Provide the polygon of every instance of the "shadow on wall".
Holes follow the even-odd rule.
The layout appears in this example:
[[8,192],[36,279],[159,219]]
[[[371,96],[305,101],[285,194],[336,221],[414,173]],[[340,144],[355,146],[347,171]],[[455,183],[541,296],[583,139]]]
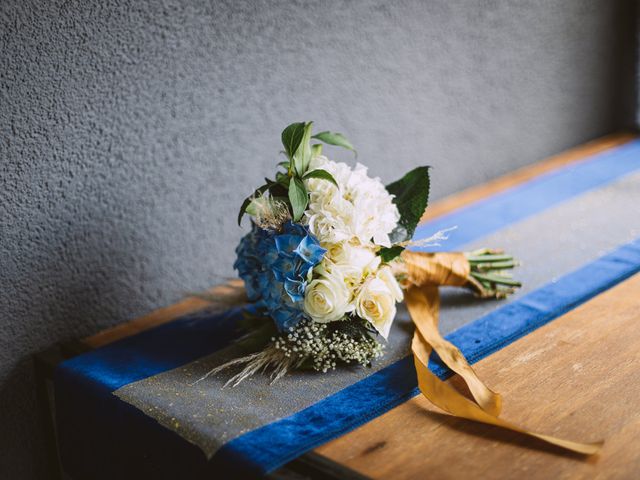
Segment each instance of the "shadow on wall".
[[[0,478],[47,478],[41,420],[35,397],[35,373],[33,368],[32,351],[44,349],[60,340],[82,337],[123,319],[132,308],[149,309],[149,299],[144,297],[141,290],[129,289],[131,276],[144,277],[144,272],[137,258],[144,256],[145,242],[132,224],[129,231],[113,229],[107,216],[90,226],[70,223],[65,226],[66,232],[50,232],[45,227],[33,241],[41,245],[38,260],[21,263],[20,253],[13,257],[14,265],[19,268],[21,277],[30,279],[28,289],[30,297],[24,302],[24,285],[10,284],[3,287],[9,301],[3,303],[3,337],[10,340],[9,349],[2,352],[3,370],[0,375],[0,473]],[[37,461],[14,463],[13,459],[23,457],[29,451]],[[15,432],[30,432],[27,436]],[[55,238],[64,239],[58,243]]]

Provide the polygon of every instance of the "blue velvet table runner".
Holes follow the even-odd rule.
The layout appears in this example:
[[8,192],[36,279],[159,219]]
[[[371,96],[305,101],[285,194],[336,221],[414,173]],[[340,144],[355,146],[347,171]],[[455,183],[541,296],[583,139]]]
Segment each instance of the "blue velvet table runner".
[[[295,414],[246,433],[223,446],[210,461],[200,450],[140,411],[111,394],[125,385],[183,365],[226,346],[237,336],[236,322],[240,313],[237,309],[213,317],[209,314],[190,315],[68,360],[59,366],[55,375],[56,410],[60,452],[66,471],[75,478],[217,478],[268,472],[305,452],[370,420],[417,394],[415,374],[411,357],[401,360]],[[619,282],[640,271],[640,240],[636,240],[565,276],[452,332],[446,337],[459,347],[471,364],[559,316]],[[545,175],[423,225],[418,230],[416,238],[426,237],[438,230],[455,225],[459,226],[445,246],[451,250],[553,206],[640,169],[640,142],[636,141],[588,160]],[[451,374],[434,355],[429,367],[442,379]]]

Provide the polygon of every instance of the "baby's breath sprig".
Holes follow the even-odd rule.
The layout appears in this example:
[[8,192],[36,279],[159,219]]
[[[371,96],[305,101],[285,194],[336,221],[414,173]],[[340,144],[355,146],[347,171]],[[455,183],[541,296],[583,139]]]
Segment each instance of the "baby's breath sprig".
[[228,379],[224,386],[236,386],[248,378],[259,372],[270,371],[272,384],[293,370],[308,368],[325,373],[341,364],[359,364],[363,366],[370,366],[373,360],[382,356],[384,348],[373,336],[376,332],[364,321],[355,317],[341,321],[322,323],[306,320],[287,332],[271,336],[270,340],[261,341],[263,334],[268,332],[267,325],[260,329],[253,331],[239,342],[244,347],[254,351],[258,343],[264,342],[255,352],[232,360],[214,368],[193,383],[194,385],[213,375],[228,369],[241,367],[239,371]]
[[[309,321],[301,324],[295,329],[286,334],[273,339],[275,348],[282,351],[287,358],[304,358],[303,363],[318,371],[325,372],[335,369],[339,363],[350,364],[355,363],[367,366],[371,364],[372,360],[381,356],[383,352],[383,346],[370,336],[365,326],[357,327],[358,322],[350,321],[333,322],[328,324]],[[341,328],[348,325],[349,328]]]

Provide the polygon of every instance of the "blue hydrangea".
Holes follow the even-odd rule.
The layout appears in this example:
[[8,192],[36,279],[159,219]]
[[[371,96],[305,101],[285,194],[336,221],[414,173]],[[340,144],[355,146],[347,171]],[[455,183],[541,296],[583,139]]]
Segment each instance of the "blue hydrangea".
[[286,331],[297,325],[304,317],[302,306],[306,287],[312,270],[322,259],[326,251],[305,226],[287,221],[280,232],[266,230],[254,225],[249,233],[242,238],[236,250],[237,258],[234,267],[244,281],[249,300],[266,309],[280,331]]

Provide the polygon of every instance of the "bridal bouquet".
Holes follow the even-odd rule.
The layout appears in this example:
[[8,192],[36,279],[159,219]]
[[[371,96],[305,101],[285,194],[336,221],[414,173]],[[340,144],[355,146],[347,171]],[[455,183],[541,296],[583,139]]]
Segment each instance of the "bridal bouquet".
[[[278,164],[279,170],[243,202],[238,219],[239,225],[245,213],[251,217],[251,231],[239,242],[235,264],[252,307],[247,309],[247,334],[240,340],[251,352],[217,367],[200,379],[234,366],[242,367],[227,383],[235,385],[254,374],[269,370],[274,382],[291,370],[310,369],[322,372],[347,364],[368,365],[383,353],[383,343],[389,335],[398,302],[404,301],[415,328],[411,344],[418,386],[422,394],[434,405],[452,415],[516,431],[581,454],[592,454],[599,451],[603,442],[579,443],[533,432],[501,418],[502,397],[482,382],[459,349],[441,336],[438,328],[439,288],[445,286],[466,287],[482,298],[504,298],[521,285],[507,273],[517,264],[512,257],[497,250],[484,249],[471,252],[445,253],[425,253],[410,247],[434,245],[446,237],[446,230],[425,239],[413,239],[414,232],[427,206],[430,182],[428,166],[418,167],[387,186],[369,176],[366,167],[332,161],[322,154],[322,142],[355,151],[351,144],[342,134],[326,131],[312,135],[312,122],[290,124],[281,134],[286,159]],[[446,366],[465,382],[472,399],[435,375],[429,368],[430,355],[435,351]]]
[[[410,252],[403,253],[407,246],[433,244],[444,237],[443,231],[416,243],[411,241],[415,229],[427,206],[430,182],[428,166],[419,167],[385,187],[379,178],[369,176],[367,168],[358,163],[354,166],[330,160],[323,155],[321,142],[355,151],[352,145],[342,134],[325,131],[312,135],[312,122],[291,124],[281,133],[286,159],[278,164],[279,170],[243,202],[238,219],[239,225],[245,213],[251,217],[251,231],[239,242],[235,266],[244,283],[248,300],[255,304],[247,338],[258,351],[221,366],[216,371],[235,365],[244,365],[244,369],[229,381],[236,383],[261,370],[271,368],[274,381],[292,369],[309,368],[324,372],[341,364],[368,365],[383,352],[383,341],[387,338],[396,314],[396,305],[403,300],[403,288],[412,283],[407,267]],[[505,296],[518,284],[499,272],[515,265],[511,257],[487,250],[468,255],[469,272],[463,272],[457,284],[473,288],[480,296]],[[448,259],[431,256],[429,266],[445,265]]]

